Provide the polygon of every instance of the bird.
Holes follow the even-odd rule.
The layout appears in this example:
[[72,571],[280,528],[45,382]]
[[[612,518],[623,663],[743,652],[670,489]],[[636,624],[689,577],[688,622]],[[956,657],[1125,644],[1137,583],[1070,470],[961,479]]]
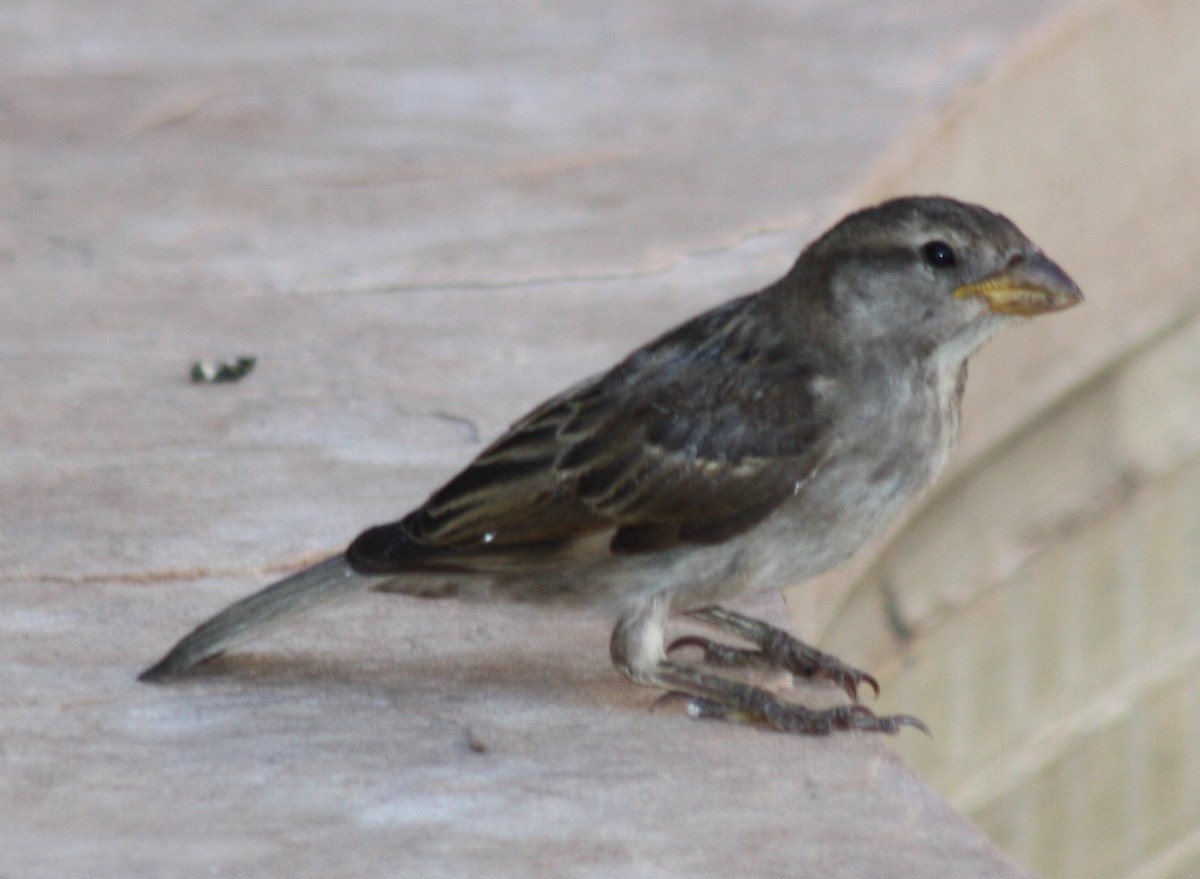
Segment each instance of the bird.
[[[776,282],[701,313],[642,346],[608,369],[568,388],[527,413],[422,504],[396,521],[368,528],[339,553],[227,607],[187,635],[139,678],[156,682],[175,676],[316,605],[366,589],[415,596],[600,609],[613,621],[610,660],[624,677],[686,701],[688,715],[751,724],[786,733],[821,735],[837,730],[894,733],[906,726],[928,729],[911,715],[880,716],[859,701],[860,686],[880,690],[874,677],[774,626],[722,606],[739,596],[780,590],[841,564],[869,541],[940,473],[957,440],[968,359],[1000,330],[1033,316],[1073,307],[1084,299],[1078,285],[1004,215],[947,196],[898,197],[848,214],[804,248],[788,272]],[[723,670],[742,666],[784,670],[795,676],[831,681],[850,697],[834,707],[813,708]],[[733,644],[694,634],[667,644],[666,625],[670,617],[687,617],[735,639]],[[682,660],[686,647],[700,648],[699,660]]]

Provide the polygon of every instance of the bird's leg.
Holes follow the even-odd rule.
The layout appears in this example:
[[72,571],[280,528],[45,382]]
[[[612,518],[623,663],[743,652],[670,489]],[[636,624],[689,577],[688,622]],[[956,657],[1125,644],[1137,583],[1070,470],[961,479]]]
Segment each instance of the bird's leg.
[[865,683],[879,696],[880,688],[874,677],[802,642],[785,631],[753,618],[715,606],[691,610],[688,615],[753,643],[756,648],[742,648],[722,644],[700,636],[687,636],[674,640],[667,650],[668,654],[684,646],[694,646],[703,649],[705,663],[728,667],[756,667],[783,670],[810,679],[828,679],[840,686],[854,701],[858,702],[858,686]]
[[839,729],[894,733],[902,726],[909,725],[928,731],[917,718],[902,715],[880,717],[858,703],[821,710],[816,710],[782,700],[768,690],[721,676],[697,667],[667,659],[664,647],[664,628],[669,605],[665,599],[659,598],[622,616],[613,632],[611,653],[614,664],[626,677],[639,684],[659,687],[687,699],[689,716],[765,725],[783,732],[821,736]]

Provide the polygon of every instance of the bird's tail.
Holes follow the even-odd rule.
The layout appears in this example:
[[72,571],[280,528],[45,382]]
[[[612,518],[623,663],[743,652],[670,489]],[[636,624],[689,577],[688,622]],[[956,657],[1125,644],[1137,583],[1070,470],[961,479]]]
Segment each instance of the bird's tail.
[[181,640],[157,663],[140,674],[139,681],[157,681],[190,668],[223,652],[231,646],[261,633],[295,615],[321,604],[379,584],[383,578],[360,574],[351,567],[343,555],[338,555],[286,578],[229,606],[199,626]]

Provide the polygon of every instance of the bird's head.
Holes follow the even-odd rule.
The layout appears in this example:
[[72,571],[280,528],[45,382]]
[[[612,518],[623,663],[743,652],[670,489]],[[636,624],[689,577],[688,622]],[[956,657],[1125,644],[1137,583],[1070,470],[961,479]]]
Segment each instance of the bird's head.
[[823,298],[833,326],[864,343],[911,343],[922,348],[948,348],[965,358],[1005,325],[1021,318],[1063,309],[1082,302],[1082,293],[1071,278],[1005,217],[982,207],[942,197],[904,197],[850,214],[805,250],[793,271],[801,290]]

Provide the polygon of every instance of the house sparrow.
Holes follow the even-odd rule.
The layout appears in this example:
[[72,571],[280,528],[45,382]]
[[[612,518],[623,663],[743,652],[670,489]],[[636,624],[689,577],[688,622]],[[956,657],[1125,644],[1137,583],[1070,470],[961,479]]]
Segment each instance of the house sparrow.
[[[369,589],[412,595],[602,607],[616,618],[610,653],[617,670],[633,681],[686,697],[691,715],[762,724],[789,733],[822,734],[838,728],[890,732],[922,722],[906,715],[877,716],[856,699],[860,683],[879,689],[872,677],[772,627],[717,605],[739,595],[785,587],[826,570],[850,557],[940,472],[956,440],[967,360],[987,340],[1020,318],[1070,307],[1083,299],[1077,285],[1009,220],[984,208],[941,197],[903,197],[851,214],[806,248],[782,280],[707,311],[636,350],[612,368],[553,397],[520,420],[423,504],[398,521],[367,529],[340,554],[231,605],[188,635],[140,678],[154,681],[187,669],[295,614],[348,593]],[[852,701],[830,709],[812,710],[712,668],[749,664],[837,682]],[[753,644],[737,648],[693,635],[666,646],[665,623],[671,613],[688,615]],[[703,662],[690,664],[671,655],[685,645],[703,649]]]

